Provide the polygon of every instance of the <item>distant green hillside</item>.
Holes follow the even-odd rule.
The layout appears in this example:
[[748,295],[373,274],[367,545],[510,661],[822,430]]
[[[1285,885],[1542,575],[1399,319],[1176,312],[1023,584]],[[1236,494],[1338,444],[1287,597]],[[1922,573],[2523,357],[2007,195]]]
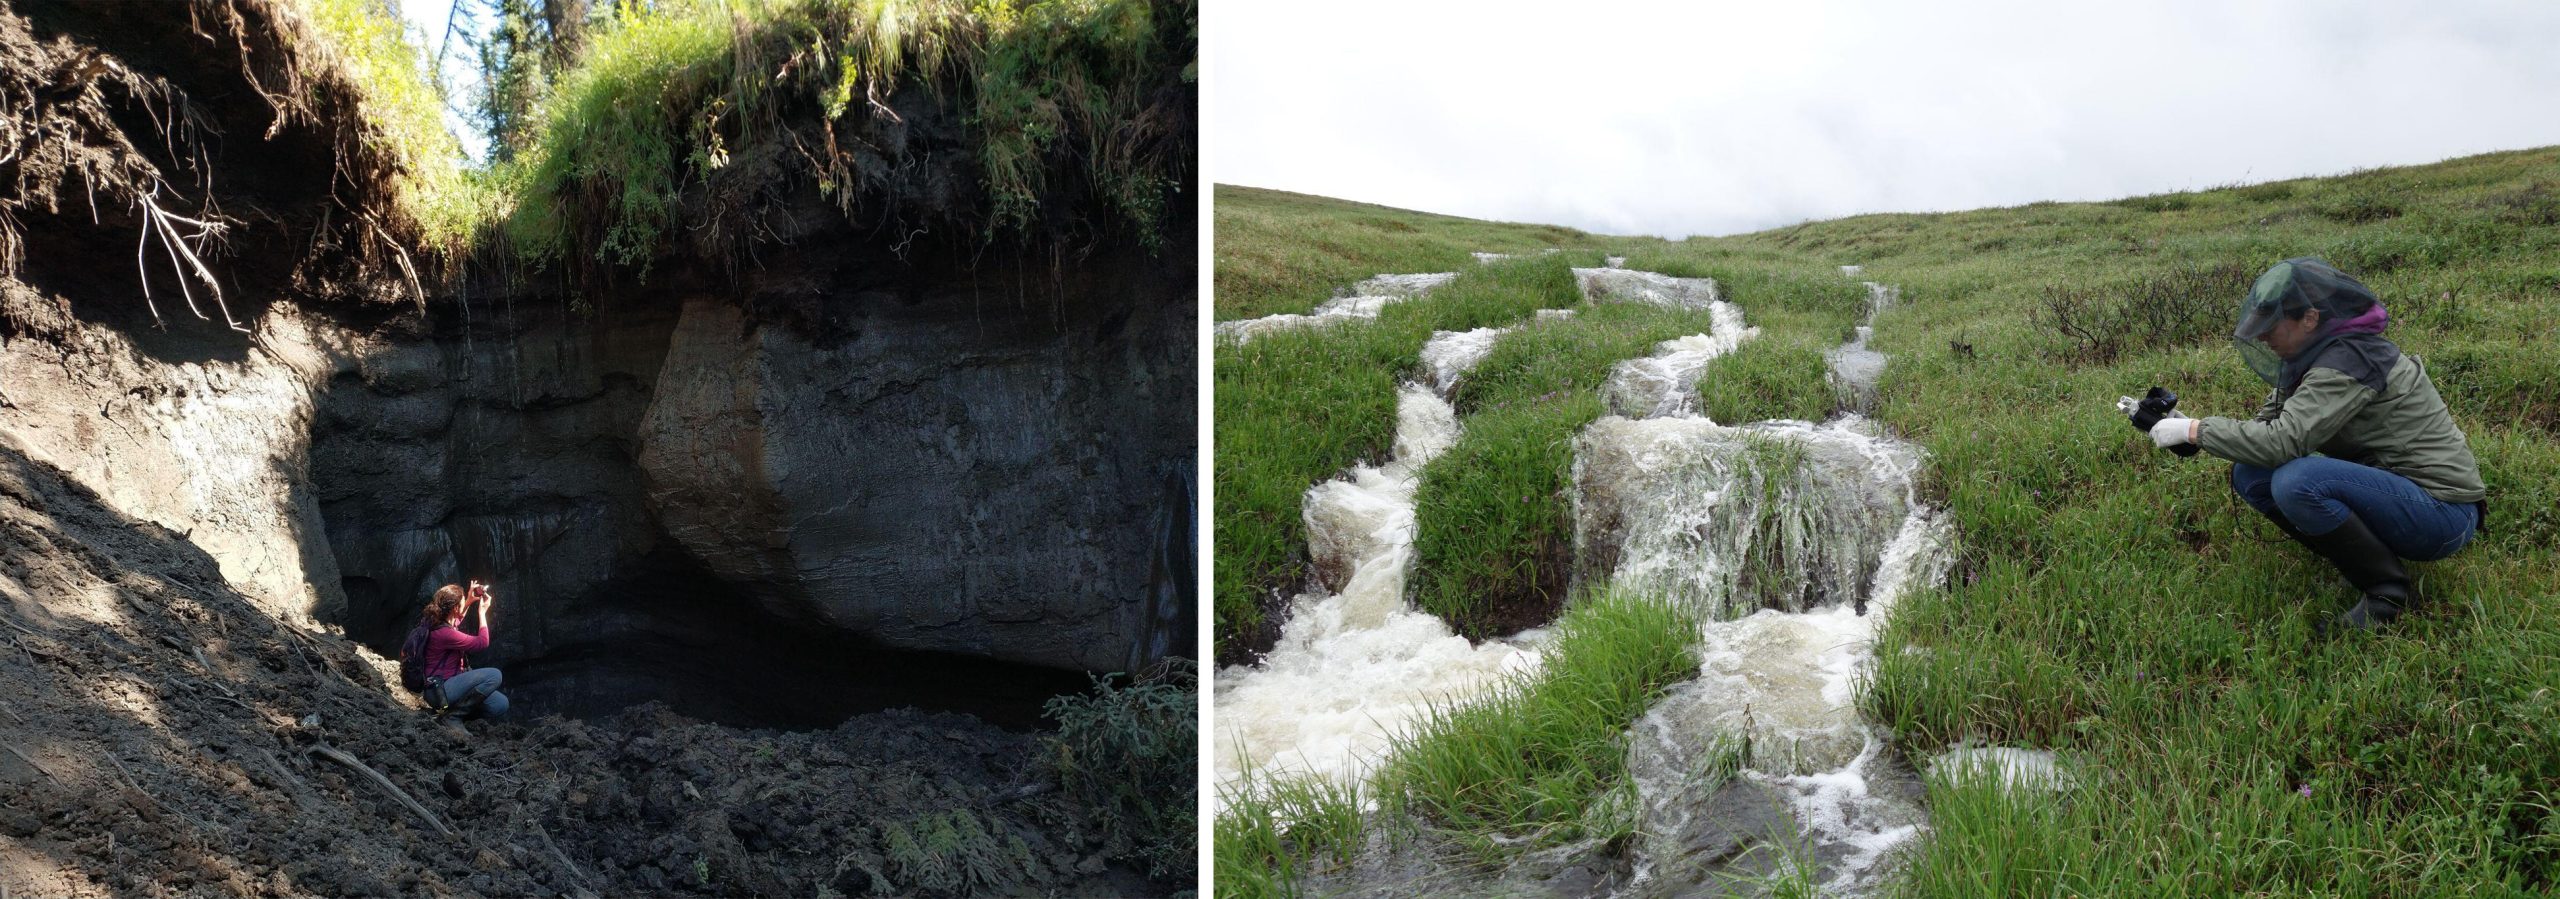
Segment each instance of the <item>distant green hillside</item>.
[[[1468,271],[1443,293],[1391,307],[1380,321],[1216,351],[1216,594],[1220,659],[1234,661],[1267,644],[1305,556],[1295,497],[1359,460],[1380,458],[1393,424],[1392,389],[1432,330],[1574,301],[1561,267],[1621,253],[1631,268],[1717,277],[1772,348],[1718,359],[1699,383],[1711,409],[1764,417],[1795,413],[1842,319],[1839,264],[1903,291],[1876,323],[1875,346],[1891,356],[1875,417],[1929,451],[1928,491],[1957,527],[1960,553],[1949,585],[1903,601],[1885,631],[1861,708],[1915,754],[1969,741],[2059,749],[2094,773],[2067,802],[1932,785],[1935,823],[1900,884],[1908,895],[2550,895],[2560,884],[2560,511],[2560,147],[2415,166],[2092,203],[2047,203],[1953,213],[1866,215],[1720,239],[1583,238],[1548,267],[1382,264],[1383,252],[1316,247],[1323,234],[1378,232],[1376,206],[1218,187],[1219,317],[1303,310],[1353,279],[1382,271]],[[2338,577],[2231,495],[2226,462],[2159,453],[2111,408],[2115,396],[2168,385],[2194,414],[2245,414],[2265,395],[2225,339],[2240,292],[2269,263],[2303,254],[2325,258],[2376,288],[2393,316],[2389,336],[2424,361],[2478,455],[2491,491],[2489,529],[2454,559],[2412,566],[2425,604],[2379,635],[2319,639],[2310,626],[2348,601]],[[1426,468],[1418,501],[1417,570],[1408,597],[1462,625],[1489,602],[1501,621],[1565,602],[1539,580],[1567,511],[1566,440],[1595,412],[1586,398],[1598,357],[1639,345],[1664,325],[1647,321],[1568,338],[1555,353],[1501,346],[1476,377],[1491,394],[1459,446]],[[1277,828],[1242,858],[1220,843],[1220,881],[1287,886],[1291,869],[1332,864],[1341,838]],[[1521,227],[1417,216],[1398,239],[1453,252],[1517,250]],[[1556,811],[1520,816],[1517,837]]]
[[1379,273],[1453,271],[1473,264],[1472,252],[1528,253],[1550,248],[1586,248],[1604,239],[1559,226],[1504,224],[1252,187],[1217,185],[1215,190],[1216,318],[1220,320],[1305,311],[1333,295],[1335,289]]

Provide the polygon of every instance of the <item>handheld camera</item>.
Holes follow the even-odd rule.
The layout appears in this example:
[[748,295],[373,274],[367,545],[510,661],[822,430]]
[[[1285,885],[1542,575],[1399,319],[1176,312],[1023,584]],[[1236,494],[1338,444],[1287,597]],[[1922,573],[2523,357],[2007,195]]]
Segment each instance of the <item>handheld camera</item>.
[[[2178,396],[2162,387],[2152,386],[2140,400],[2127,396],[2118,398],[2117,408],[2128,415],[2133,427],[2147,434],[2160,420],[2185,417],[2175,413]],[[2182,457],[2191,457],[2200,450],[2194,443],[2186,443],[2169,448],[2172,452]]]

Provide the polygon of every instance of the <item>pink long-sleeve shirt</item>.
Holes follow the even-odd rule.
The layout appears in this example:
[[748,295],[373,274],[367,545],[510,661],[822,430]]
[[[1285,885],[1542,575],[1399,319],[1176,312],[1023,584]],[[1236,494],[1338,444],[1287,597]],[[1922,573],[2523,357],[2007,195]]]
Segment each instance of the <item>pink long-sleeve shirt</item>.
[[477,635],[465,634],[457,626],[441,626],[430,632],[425,653],[424,675],[439,679],[449,679],[467,668],[466,654],[486,649],[490,643],[491,628],[483,623]]

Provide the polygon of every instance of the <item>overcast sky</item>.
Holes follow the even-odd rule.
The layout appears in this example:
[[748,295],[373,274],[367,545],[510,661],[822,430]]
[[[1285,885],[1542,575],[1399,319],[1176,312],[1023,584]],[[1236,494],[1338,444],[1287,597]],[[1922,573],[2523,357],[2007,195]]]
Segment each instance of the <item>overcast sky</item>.
[[1213,2],[1205,3],[1210,173],[1217,182],[1276,188],[1481,218],[1561,224],[1614,234],[1727,234],[1864,212],[1953,210],[2053,199],[2101,199],[2431,161],[2478,152],[2560,144],[2560,2],[2537,0],[2042,2],[1913,3],[1836,0],[1670,3]]

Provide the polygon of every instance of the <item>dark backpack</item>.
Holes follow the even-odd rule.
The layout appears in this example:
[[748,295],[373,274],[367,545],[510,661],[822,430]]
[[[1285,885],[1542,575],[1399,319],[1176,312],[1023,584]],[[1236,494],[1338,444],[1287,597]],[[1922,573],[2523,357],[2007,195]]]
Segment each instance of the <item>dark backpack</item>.
[[434,629],[422,623],[413,628],[405,639],[400,654],[401,681],[404,688],[412,692],[420,692],[430,686],[430,679],[425,675],[426,656],[430,636]]

